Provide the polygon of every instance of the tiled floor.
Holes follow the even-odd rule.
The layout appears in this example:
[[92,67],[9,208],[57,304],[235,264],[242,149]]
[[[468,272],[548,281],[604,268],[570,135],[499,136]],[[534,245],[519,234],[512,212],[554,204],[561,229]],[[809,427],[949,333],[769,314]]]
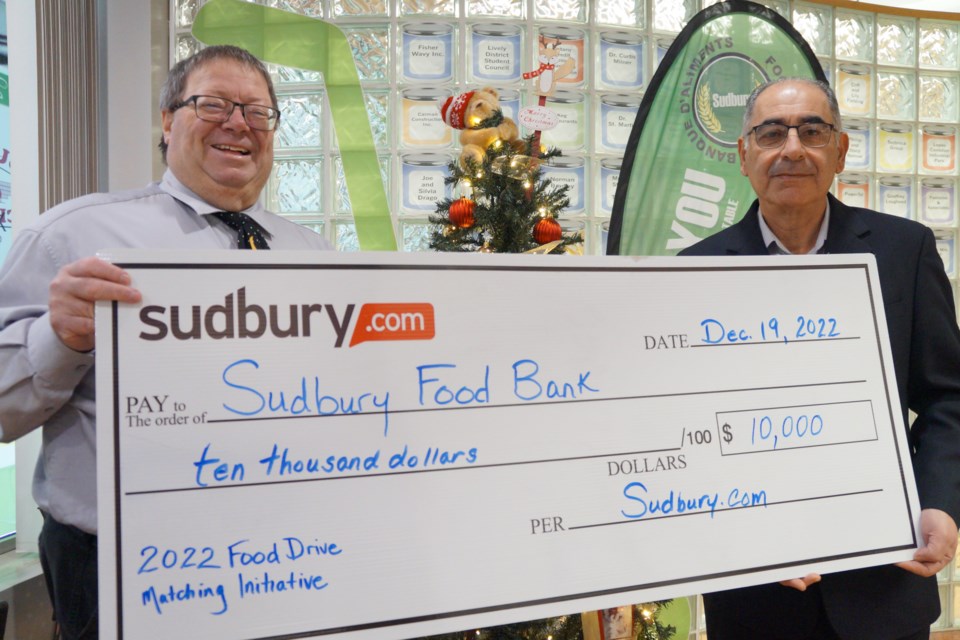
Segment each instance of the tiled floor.
[[4,601],[9,604],[9,611],[5,630],[0,628],[0,639],[5,640],[51,640],[53,636],[53,624],[51,618],[51,609],[44,582],[36,554],[11,552],[0,555],[0,602]]

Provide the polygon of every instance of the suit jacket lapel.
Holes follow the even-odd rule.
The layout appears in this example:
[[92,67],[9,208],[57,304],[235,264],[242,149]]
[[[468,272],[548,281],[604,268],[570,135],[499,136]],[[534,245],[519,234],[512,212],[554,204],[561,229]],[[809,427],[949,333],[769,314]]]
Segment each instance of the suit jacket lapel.
[[857,210],[845,205],[830,194],[828,194],[831,214],[827,237],[824,246],[824,253],[872,253],[872,249],[866,240],[870,233],[870,229],[859,214]]
[[759,203],[756,199],[743,218],[731,228],[727,253],[731,255],[763,255],[769,253],[761,235],[758,218]]

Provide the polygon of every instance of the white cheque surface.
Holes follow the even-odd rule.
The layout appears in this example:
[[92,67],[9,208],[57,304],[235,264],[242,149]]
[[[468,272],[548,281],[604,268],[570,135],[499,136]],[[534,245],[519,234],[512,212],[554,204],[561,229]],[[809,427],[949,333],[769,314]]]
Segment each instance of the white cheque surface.
[[298,638],[324,635],[406,638],[898,561],[912,557],[918,509],[872,256],[664,259],[249,252],[190,255],[150,252],[113,252],[143,294],[142,304],[97,306],[101,633],[108,638]]

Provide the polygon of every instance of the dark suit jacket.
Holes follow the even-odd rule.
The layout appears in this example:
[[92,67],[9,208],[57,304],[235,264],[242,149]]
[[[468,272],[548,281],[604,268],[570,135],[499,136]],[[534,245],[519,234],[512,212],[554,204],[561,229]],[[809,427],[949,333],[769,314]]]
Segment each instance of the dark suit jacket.
[[[876,257],[900,400],[906,422],[908,407],[918,415],[908,433],[921,507],[942,509],[960,523],[960,339],[952,293],[931,230],[918,223],[860,208],[848,207],[828,194],[831,212],[824,253],[871,253]],[[795,631],[799,636],[815,617],[822,596],[823,607],[834,629],[844,639],[880,640],[902,637],[932,623],[940,613],[936,578],[921,578],[892,565],[825,575],[817,590],[804,593],[778,585],[767,585],[704,595],[708,618],[720,623],[727,618],[758,629],[755,638],[765,638],[764,629],[789,637]],[[758,202],[754,202],[742,221],[683,251],[680,255],[768,255],[758,224]]]

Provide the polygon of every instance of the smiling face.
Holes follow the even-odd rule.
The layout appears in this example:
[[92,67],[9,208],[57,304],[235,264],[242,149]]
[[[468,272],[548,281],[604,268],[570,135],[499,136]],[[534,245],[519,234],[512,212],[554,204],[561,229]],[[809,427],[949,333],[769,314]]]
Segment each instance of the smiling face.
[[[239,211],[254,205],[272,169],[274,131],[251,130],[244,120],[240,109],[236,108],[226,123],[209,122],[199,119],[192,103],[173,111],[162,110],[162,133],[167,145],[166,162],[176,177],[187,187],[210,204],[225,210]],[[273,105],[265,79],[256,70],[232,59],[214,59],[193,70],[187,80],[181,100],[196,95],[218,96],[243,104]]]
[[[826,196],[835,175],[843,170],[848,141],[846,133],[835,132],[825,147],[809,148],[800,143],[796,129],[790,129],[785,143],[779,148],[766,149],[758,147],[753,133],[739,140],[738,145],[741,162],[741,173],[748,177],[760,201],[761,209],[765,216],[777,217],[782,215],[819,217],[824,210]],[[823,122],[834,124],[827,97],[815,86],[804,83],[785,82],[773,85],[757,97],[749,128],[766,123],[797,125],[808,122]]]

